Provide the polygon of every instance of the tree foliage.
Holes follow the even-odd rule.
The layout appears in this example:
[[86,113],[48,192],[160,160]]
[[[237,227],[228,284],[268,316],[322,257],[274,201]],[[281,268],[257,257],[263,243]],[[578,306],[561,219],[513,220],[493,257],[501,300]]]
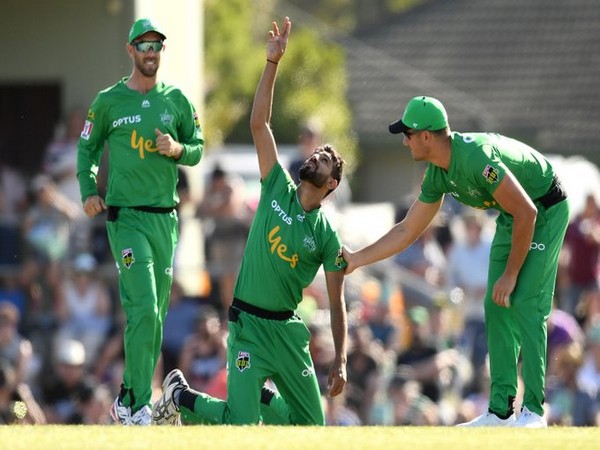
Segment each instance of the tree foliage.
[[[212,146],[225,142],[251,142],[249,119],[255,88],[265,63],[265,41],[272,19],[281,22],[282,18],[275,14],[277,0],[229,0],[225,2],[217,0],[205,0],[205,63],[206,95],[204,127],[208,145]],[[346,98],[347,82],[344,51],[338,44],[326,40],[307,24],[298,23],[291,17],[294,24],[288,51],[280,65],[273,108],[272,126],[278,143],[296,144],[300,126],[308,120],[319,120],[323,126],[325,138],[341,151],[351,166],[356,152],[356,140],[352,132],[352,120],[350,108]]]

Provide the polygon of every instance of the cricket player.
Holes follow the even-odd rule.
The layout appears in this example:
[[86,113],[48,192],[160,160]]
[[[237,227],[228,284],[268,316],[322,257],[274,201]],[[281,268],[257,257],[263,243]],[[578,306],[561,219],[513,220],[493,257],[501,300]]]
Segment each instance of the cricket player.
[[[111,408],[112,419],[121,424],[147,425],[151,423],[151,383],[161,349],[164,318],[167,312],[173,273],[174,253],[178,238],[178,219],[175,208],[179,201],[176,189],[178,165],[195,165],[200,161],[203,150],[203,139],[197,115],[193,106],[180,90],[157,80],[157,74],[166,37],[154,21],[139,18],[131,27],[126,49],[133,63],[132,74],[99,93],[91,105],[78,145],[78,177],[84,211],[91,218],[108,209],[106,226],[112,253],[118,266],[120,299],[127,321],[124,333],[125,366],[121,391]],[[105,142],[109,145],[109,161],[108,188],[105,200],[99,196],[96,179],[98,167]]]
[[[341,241],[320,208],[322,200],[340,184],[344,162],[339,154],[328,145],[317,147],[300,169],[300,185],[296,186],[289,174],[278,161],[277,148],[270,126],[273,92],[279,62],[284,55],[291,29],[291,21],[286,17],[280,31],[275,21],[268,37],[266,65],[256,91],[251,117],[251,129],[257,153],[262,185],[260,201],[249,235],[229,312],[227,401],[216,399],[190,389],[178,368],[168,374],[163,384],[164,394],[154,405],[153,418],[156,424],[175,423],[183,410],[185,419],[192,420],[189,411],[204,423],[241,425],[262,423],[269,424],[325,425],[321,395],[309,349],[310,333],[304,323],[294,312],[302,298],[302,292],[313,280],[320,266],[324,268],[330,304],[335,357],[328,376],[330,397],[341,393],[346,382],[347,322],[343,292],[344,266],[341,256]],[[262,386],[268,378],[274,382],[278,392],[270,391]]]
[[[537,151],[521,142],[497,134],[452,132],[449,127],[447,113],[441,102],[431,97],[420,96],[409,100],[402,118],[389,125],[390,133],[403,133],[403,142],[410,150],[414,160],[428,162],[419,197],[413,204],[405,218],[377,241],[356,252],[344,249],[348,273],[361,266],[381,260],[403,251],[417,239],[430,223],[440,208],[445,194],[449,194],[462,204],[481,209],[495,208],[500,213],[496,221],[496,230],[491,250],[487,290],[484,302],[486,330],[491,372],[491,390],[488,412],[464,425],[479,426],[546,427],[543,415],[547,336],[546,324],[552,305],[559,254],[569,220],[569,209],[565,194],[551,164]],[[513,409],[513,402],[517,393],[517,365],[520,353],[522,357],[522,375],[525,385],[523,407],[517,420]]]

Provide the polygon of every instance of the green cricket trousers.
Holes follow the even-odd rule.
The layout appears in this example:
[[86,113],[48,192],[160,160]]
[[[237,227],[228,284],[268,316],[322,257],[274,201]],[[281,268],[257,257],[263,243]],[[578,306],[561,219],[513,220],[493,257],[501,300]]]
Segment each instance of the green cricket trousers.
[[[325,421],[321,395],[309,349],[310,333],[303,321],[291,311],[277,312],[263,310],[235,298],[229,312],[229,332],[227,346],[228,379],[227,384],[228,398],[226,402],[192,390],[181,394],[179,403],[185,422],[238,425],[263,423],[270,425],[324,425]],[[270,392],[263,387],[268,378],[275,383],[278,393]]]
[[569,205],[564,200],[547,208],[535,202],[538,210],[534,234],[529,252],[519,274],[516,286],[510,298],[510,308],[500,307],[494,303],[491,296],[494,285],[504,271],[511,248],[513,223],[512,216],[501,214],[496,221],[496,233],[492,244],[487,291],[484,304],[487,342],[489,351],[491,382],[489,409],[501,417],[512,413],[513,403],[517,393],[517,371],[519,354],[522,362],[521,373],[524,384],[523,406],[542,416],[544,399],[547,341],[547,323],[552,307],[559,256],[569,220]]
[[178,222],[177,213],[169,208],[154,208],[142,207],[138,209],[109,207],[106,226],[111,249],[118,268],[120,301],[124,311],[126,322],[124,333],[124,343],[125,365],[123,377],[123,384],[120,396],[123,405],[130,406],[133,414],[145,405],[151,406],[152,380],[161,351],[164,319],[167,313],[173,276],[173,260],[178,237]]

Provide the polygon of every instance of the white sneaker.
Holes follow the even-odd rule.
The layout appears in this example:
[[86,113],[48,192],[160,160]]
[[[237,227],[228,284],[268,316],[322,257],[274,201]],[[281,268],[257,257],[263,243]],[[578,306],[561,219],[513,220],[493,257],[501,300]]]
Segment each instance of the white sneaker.
[[131,411],[130,407],[122,405],[121,400],[117,397],[113,403],[110,408],[110,414],[114,422],[121,425],[129,425],[131,421]]
[[131,417],[130,425],[147,426],[152,425],[152,411],[149,406],[146,405],[139,410]]
[[463,427],[508,427],[512,425],[515,421],[515,415],[513,414],[506,419],[501,419],[496,415],[490,412],[488,412],[482,415],[481,415],[469,422],[459,424],[456,426]]
[[545,418],[531,411],[527,407],[523,407],[520,414],[518,418],[511,426],[513,427],[536,428],[547,428],[547,422]]
[[162,386],[163,393],[154,405],[152,415],[152,422],[156,425],[181,425],[180,410],[178,405],[174,400],[174,395],[177,390],[182,390],[190,387],[179,369],[174,369],[166,376]]

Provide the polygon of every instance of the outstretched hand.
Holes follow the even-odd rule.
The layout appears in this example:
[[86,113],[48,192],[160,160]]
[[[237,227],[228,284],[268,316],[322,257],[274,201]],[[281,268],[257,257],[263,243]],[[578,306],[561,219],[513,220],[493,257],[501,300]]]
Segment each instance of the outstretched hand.
[[348,275],[350,274],[358,267],[355,261],[354,254],[354,253],[350,251],[345,247],[342,248],[343,254],[343,258],[345,261],[347,265],[345,269],[345,274]]
[[280,60],[286,50],[287,44],[291,30],[291,20],[286,16],[283,22],[281,32],[276,22],[272,22],[273,29],[268,33],[267,54],[267,59],[276,63]]

